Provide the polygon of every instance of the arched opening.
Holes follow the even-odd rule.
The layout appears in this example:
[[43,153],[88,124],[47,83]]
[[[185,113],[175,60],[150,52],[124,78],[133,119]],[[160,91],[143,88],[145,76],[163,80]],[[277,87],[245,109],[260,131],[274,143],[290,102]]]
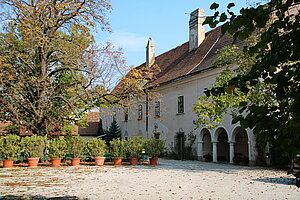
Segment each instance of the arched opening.
[[218,134],[217,142],[218,140],[217,147],[217,160],[223,162],[229,162],[229,149],[228,136],[226,130],[223,128],[219,128],[216,133]]
[[240,127],[237,127],[233,132],[234,142],[235,140],[234,155],[235,159],[242,160],[246,161],[246,163],[248,159],[249,161],[249,155],[248,142],[248,138],[246,130]]
[[203,134],[203,139],[202,137],[203,143],[203,154],[204,156],[209,154],[210,155],[212,156],[212,149],[211,136],[209,130],[205,129],[202,130]]

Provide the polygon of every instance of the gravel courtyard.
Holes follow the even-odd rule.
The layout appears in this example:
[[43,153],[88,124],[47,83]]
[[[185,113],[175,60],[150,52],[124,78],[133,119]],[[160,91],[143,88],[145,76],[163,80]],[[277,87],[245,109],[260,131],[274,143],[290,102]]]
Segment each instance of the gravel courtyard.
[[155,167],[143,165],[133,167],[129,166],[113,167],[115,166],[104,166],[102,167],[83,165],[76,167],[65,166],[56,168],[46,167],[40,167],[33,169],[25,167],[15,167],[11,169],[0,169],[0,199],[96,199],[164,199],[262,199],[300,199],[300,190],[295,185],[295,181],[293,176],[287,175],[285,171],[272,170],[264,168],[235,166],[227,164],[222,164],[208,163],[197,161],[186,161],[164,160],[160,159],[160,165]]

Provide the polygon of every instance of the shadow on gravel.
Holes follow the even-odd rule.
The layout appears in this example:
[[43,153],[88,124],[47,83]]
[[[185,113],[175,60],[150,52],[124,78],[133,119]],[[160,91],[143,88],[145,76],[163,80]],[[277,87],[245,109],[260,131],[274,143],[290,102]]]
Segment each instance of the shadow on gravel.
[[259,170],[269,170],[271,169],[260,167],[256,167],[240,166],[234,165],[227,163],[214,163],[210,162],[192,161],[185,161],[173,160],[159,159],[159,165],[155,166],[144,165],[132,166],[126,166],[126,167],[143,169],[158,170],[178,170],[192,172],[205,172],[210,171],[228,174],[235,174],[239,172],[240,171],[248,170],[252,171]]
[[81,200],[77,197],[73,196],[55,197],[51,197],[37,196],[20,196],[8,195],[6,196],[0,196],[0,200],[4,199],[5,200],[29,200],[27,199],[36,200]]
[[256,181],[268,183],[278,184],[291,185],[295,185],[296,187],[296,179],[294,178],[285,178],[281,177],[283,178],[269,178],[257,179],[253,179],[251,180]]

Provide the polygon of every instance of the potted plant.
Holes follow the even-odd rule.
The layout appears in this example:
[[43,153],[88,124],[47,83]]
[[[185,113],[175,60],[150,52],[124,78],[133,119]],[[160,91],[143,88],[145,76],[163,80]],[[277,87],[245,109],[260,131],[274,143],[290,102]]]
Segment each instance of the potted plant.
[[52,167],[59,167],[61,163],[61,160],[65,155],[67,151],[67,144],[65,138],[64,140],[64,136],[57,136],[59,137],[52,138],[49,143],[49,154],[51,158]]
[[8,135],[6,136],[1,136],[0,139],[0,154],[3,160],[3,167],[5,168],[9,168],[13,167],[13,161],[18,157],[21,152],[20,144],[20,137],[17,135]]
[[138,158],[142,155],[143,147],[143,142],[144,142],[142,138],[140,137],[133,137],[127,142],[126,151],[128,155],[129,159],[131,165],[137,165],[138,163]]
[[122,160],[125,156],[126,152],[125,149],[126,141],[119,138],[115,139],[114,138],[111,142],[110,140],[110,148],[111,154],[113,158],[114,162],[114,165],[118,166],[122,164]]
[[84,149],[86,145],[86,143],[81,136],[77,135],[75,136],[69,135],[65,137],[67,142],[67,149],[68,153],[70,153],[72,157],[71,161],[71,165],[74,166],[76,166],[80,164],[80,157],[83,153]]
[[21,146],[22,150],[24,153],[26,158],[27,158],[29,168],[30,167],[37,167],[39,159],[44,156],[45,142],[45,137],[34,135],[30,136],[27,136],[22,138],[21,141]]
[[164,141],[155,138],[151,138],[144,141],[144,148],[146,153],[150,158],[150,165],[157,165],[158,163],[158,158],[163,151],[164,149]]
[[203,156],[205,162],[212,162],[213,161],[213,157],[214,156],[210,155],[210,153],[207,154]]
[[107,150],[107,146],[105,141],[101,139],[94,138],[87,142],[87,147],[90,153],[94,158],[95,160],[95,164],[99,166],[105,165],[104,164],[105,159],[104,154],[105,154]]

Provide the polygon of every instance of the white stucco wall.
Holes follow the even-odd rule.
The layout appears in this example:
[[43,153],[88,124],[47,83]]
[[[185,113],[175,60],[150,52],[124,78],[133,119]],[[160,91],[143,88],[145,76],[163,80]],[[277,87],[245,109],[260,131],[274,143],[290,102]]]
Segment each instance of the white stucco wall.
[[[215,81],[216,75],[217,77],[222,69],[216,69],[205,72],[161,86],[152,91],[152,94],[157,94],[157,99],[151,100],[149,101],[148,132],[146,130],[146,106],[145,99],[132,105],[129,112],[129,119],[126,123],[124,120],[124,111],[120,108],[115,108],[115,112],[117,112],[117,121],[122,130],[122,136],[127,133],[129,137],[141,136],[144,138],[148,138],[153,137],[155,126],[157,127],[156,132],[160,132],[160,139],[165,140],[167,149],[174,146],[174,136],[180,129],[184,131],[186,135],[192,131],[197,137],[194,147],[198,157],[201,159],[203,155],[203,136],[200,132],[206,127],[197,127],[193,123],[197,118],[193,110],[194,105],[200,95],[204,95],[205,88],[209,88]],[[234,145],[235,139],[233,136],[234,130],[240,125],[236,124],[231,124],[231,117],[228,115],[224,115],[223,122],[216,130],[209,130],[212,142],[211,146],[214,146],[213,142],[218,142],[218,128],[223,128],[227,131],[229,146],[231,142],[231,157],[230,159],[231,163],[234,152]],[[254,165],[257,155],[255,144],[255,139],[251,130],[247,129],[248,143],[248,148],[250,163]],[[158,98],[161,102],[160,117],[158,118],[154,117],[154,104]],[[178,96],[184,96],[184,114],[178,114]],[[141,120],[138,120],[138,110],[137,105],[141,104],[143,108],[143,116]],[[108,127],[112,120],[112,115],[108,121],[107,117],[103,121],[103,128]],[[213,161],[217,161],[217,157],[215,157]]]

